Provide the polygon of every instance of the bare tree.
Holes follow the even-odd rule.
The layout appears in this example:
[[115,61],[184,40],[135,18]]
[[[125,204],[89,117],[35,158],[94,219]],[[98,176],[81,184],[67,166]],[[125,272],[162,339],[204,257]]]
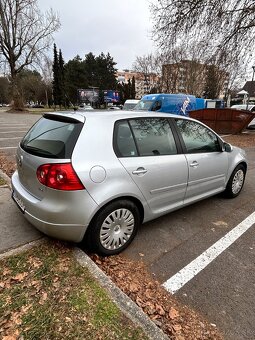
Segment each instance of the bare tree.
[[37,0],[0,0],[0,48],[1,60],[6,62],[9,68],[12,92],[13,106],[14,110],[22,110],[24,106],[19,91],[17,84],[17,75],[27,66],[37,62],[50,46],[52,42],[52,34],[61,27],[58,17],[54,14],[52,10],[42,14],[37,5]]
[[53,71],[53,61],[47,56],[45,56],[40,64],[44,83],[45,85],[45,93],[46,105],[49,107],[52,101],[52,89]]
[[144,79],[144,83],[145,93],[149,93],[152,91],[156,91],[160,90],[160,81],[161,67],[158,55],[154,56],[153,54],[149,54],[147,55],[141,56],[137,56],[135,61],[133,64],[133,70],[139,73]]
[[196,49],[202,51],[200,62],[214,64],[228,72],[230,76],[235,73],[237,67],[241,65],[243,70],[255,52],[253,47],[255,35],[255,4],[254,0],[196,0],[192,1],[188,0],[157,0],[151,6],[151,10],[154,22],[153,36],[155,40],[163,51],[186,45],[186,49],[191,51],[195,43]]
[[183,92],[201,96],[204,90],[204,73],[205,66],[200,63],[200,50],[193,48],[190,52],[183,46],[179,46],[174,49],[165,51],[164,53],[157,53],[154,55],[150,54],[142,57],[137,57],[133,66],[136,71],[144,74],[146,79],[151,80],[152,75],[157,75],[157,90],[160,92],[172,93]]

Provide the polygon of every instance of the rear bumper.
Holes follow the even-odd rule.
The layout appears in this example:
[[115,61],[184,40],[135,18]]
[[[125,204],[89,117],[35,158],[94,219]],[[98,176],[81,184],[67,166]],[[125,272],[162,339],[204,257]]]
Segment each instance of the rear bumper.
[[88,227],[83,225],[65,224],[55,224],[44,221],[39,219],[25,211],[24,216],[28,221],[40,231],[45,234],[52,237],[63,240],[75,242],[80,242],[83,238],[87,228]]
[[64,240],[75,242],[81,242],[84,236],[87,228],[98,206],[91,197],[86,190],[75,191],[71,192],[60,191],[52,189],[45,190],[45,196],[41,199],[39,199],[30,194],[20,183],[18,174],[16,171],[12,177],[12,186],[15,197],[15,201],[17,205],[22,211],[26,219],[39,230],[49,236]]

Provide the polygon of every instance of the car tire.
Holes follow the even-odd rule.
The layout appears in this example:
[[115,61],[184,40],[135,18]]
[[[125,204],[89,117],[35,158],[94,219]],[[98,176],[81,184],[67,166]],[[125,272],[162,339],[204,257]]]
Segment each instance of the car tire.
[[89,228],[89,245],[90,249],[101,255],[114,255],[119,253],[129,246],[136,234],[140,221],[140,214],[138,208],[132,201],[126,200],[118,200],[106,205],[93,219]]
[[237,197],[240,193],[243,187],[245,179],[245,174],[246,174],[244,166],[241,164],[234,169],[233,173],[232,173],[225,190],[224,193],[226,197],[231,198]]

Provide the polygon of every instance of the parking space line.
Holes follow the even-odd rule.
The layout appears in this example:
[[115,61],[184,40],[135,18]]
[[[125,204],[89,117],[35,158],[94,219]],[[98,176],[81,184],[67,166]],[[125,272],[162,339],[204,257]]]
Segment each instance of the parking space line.
[[23,137],[0,137],[0,141],[17,139],[21,139]]
[[20,123],[22,124],[19,123],[15,124],[9,123],[5,124],[7,123],[1,123],[1,127],[5,127],[5,128],[9,126],[12,127],[25,127],[28,125],[25,124]]
[[173,294],[177,292],[181,288],[192,279],[215,259],[225,250],[231,245],[243,234],[255,223],[255,212],[254,212],[214,244],[199,256],[165,282],[163,285],[165,289]]
[[15,147],[0,147],[0,150],[11,149],[17,149],[17,146],[13,146]]
[[0,133],[16,133],[19,132],[17,133],[21,132],[19,133],[23,132],[27,132],[27,130],[16,130],[14,131],[0,131]]

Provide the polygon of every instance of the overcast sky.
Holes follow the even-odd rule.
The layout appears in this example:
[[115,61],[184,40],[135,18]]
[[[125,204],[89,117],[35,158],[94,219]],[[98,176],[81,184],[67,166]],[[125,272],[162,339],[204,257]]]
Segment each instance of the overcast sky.
[[154,51],[153,41],[150,39],[152,24],[150,19],[149,0],[143,0],[75,0],[69,1],[63,0],[38,0],[39,7],[43,12],[51,7],[59,15],[61,23],[61,28],[54,36],[55,41],[57,48],[62,50],[63,55],[65,62],[73,58],[78,54],[83,58],[85,54],[91,52],[95,55],[99,55],[102,52],[107,53],[108,51],[117,64],[118,69],[131,69],[136,57],[145,55]]

